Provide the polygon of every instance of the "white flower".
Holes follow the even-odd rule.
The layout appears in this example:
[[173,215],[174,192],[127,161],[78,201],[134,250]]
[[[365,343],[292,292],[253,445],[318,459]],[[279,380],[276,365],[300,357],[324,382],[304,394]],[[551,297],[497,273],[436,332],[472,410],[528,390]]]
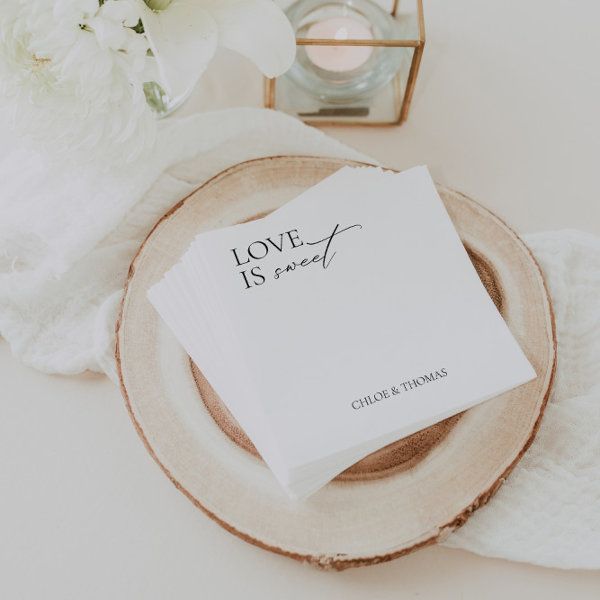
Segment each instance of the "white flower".
[[[236,51],[252,60],[267,77],[274,77],[283,73],[292,65],[296,50],[294,33],[286,16],[272,0],[166,0],[138,0],[142,13],[141,19],[158,67],[160,82],[169,95],[177,97],[194,85],[212,58],[218,45]],[[146,4],[161,10],[153,12]]]
[[108,0],[100,6],[98,0],[4,0],[0,16],[0,93],[8,99],[12,120],[20,129],[45,142],[54,155],[68,149],[72,157],[114,156],[116,161],[133,159],[153,143],[155,132],[155,119],[146,102],[143,87],[147,47],[147,39],[130,28],[139,22],[139,5],[133,0]]
[[[295,41],[291,25],[281,10],[270,0],[98,0],[0,0],[0,96],[8,100],[8,112],[14,123],[31,136],[46,143],[51,154],[61,155],[68,149],[70,158],[112,158],[112,163],[130,162],[152,146],[156,131],[156,119],[145,99],[144,83],[156,80],[173,99],[183,95],[196,83],[219,45],[235,50],[247,56],[268,76],[275,76],[287,70],[295,57]],[[152,10],[147,4],[163,10]],[[138,26],[141,20],[143,33]]]

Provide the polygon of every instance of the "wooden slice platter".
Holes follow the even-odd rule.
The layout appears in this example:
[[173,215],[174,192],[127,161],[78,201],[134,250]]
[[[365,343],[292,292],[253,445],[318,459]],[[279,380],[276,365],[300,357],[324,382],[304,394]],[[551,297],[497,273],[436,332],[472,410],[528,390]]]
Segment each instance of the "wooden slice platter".
[[167,476],[193,503],[229,531],[258,546],[324,568],[341,569],[386,561],[442,539],[466,521],[472,512],[490,499],[526,450],[536,433],[552,384],[556,359],[556,346],[553,316],[543,277],[529,250],[510,228],[482,206],[460,194],[440,187],[440,194],[482,280],[538,374],[536,380],[391,445],[363,459],[303,503],[289,501],[237,423],[201,374],[202,365],[194,366],[147,300],[146,291],[178,260],[198,232],[246,221],[270,212],[350,161],[309,157],[275,157],[242,163],[216,176],[163,216],[144,243],[132,263],[117,329],[117,360],[123,393],[131,418],[145,445]]

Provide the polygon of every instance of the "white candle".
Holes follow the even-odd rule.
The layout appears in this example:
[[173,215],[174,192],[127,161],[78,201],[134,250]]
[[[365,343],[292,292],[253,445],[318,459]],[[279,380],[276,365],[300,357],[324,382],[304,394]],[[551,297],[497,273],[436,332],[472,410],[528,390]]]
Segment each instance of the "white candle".
[[[373,48],[368,46],[306,46],[306,51],[309,58],[315,65],[323,69],[336,72],[350,71],[359,67],[365,63],[372,54]],[[308,30],[307,38],[348,40],[349,39],[372,40],[373,35],[369,27],[357,20],[349,17],[335,17],[314,23]]]

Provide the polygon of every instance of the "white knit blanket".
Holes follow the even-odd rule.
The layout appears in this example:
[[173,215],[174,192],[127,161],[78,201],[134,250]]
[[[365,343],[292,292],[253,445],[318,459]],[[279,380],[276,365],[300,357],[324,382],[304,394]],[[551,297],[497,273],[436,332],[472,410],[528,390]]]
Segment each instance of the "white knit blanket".
[[[282,114],[258,109],[236,109],[164,121],[156,151],[150,160],[129,169],[106,172],[90,165],[84,170],[58,165],[24,150],[15,150],[0,165],[0,334],[9,342],[14,354],[30,366],[49,373],[76,374],[88,369],[105,373],[115,381],[114,348],[114,324],[125,278],[132,257],[155,221],[171,206],[211,176],[236,163],[256,157],[285,154],[304,154],[365,159],[362,155]],[[555,387],[535,442],[493,499],[444,543],[481,554],[563,568],[600,568],[600,282],[600,238],[580,232],[564,231],[524,236],[544,271],[553,301],[557,321],[559,361]]]

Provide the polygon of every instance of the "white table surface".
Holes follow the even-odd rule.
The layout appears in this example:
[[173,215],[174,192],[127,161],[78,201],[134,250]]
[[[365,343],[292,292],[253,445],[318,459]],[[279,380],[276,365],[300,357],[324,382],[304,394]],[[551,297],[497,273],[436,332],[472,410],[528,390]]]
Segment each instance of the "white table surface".
[[[169,482],[147,454],[131,424],[118,390],[104,377],[89,375],[68,378],[41,374],[17,363],[5,342],[0,342],[0,598],[54,599],[273,598],[430,598],[600,598],[600,573],[554,570],[475,556],[465,552],[433,547],[385,565],[326,574],[251,546],[230,535],[198,511]],[[600,155],[600,35],[600,4],[595,0],[510,0],[483,2],[472,0],[425,0],[428,42],[409,122],[399,129],[331,128],[328,132],[391,166],[401,168],[426,162],[438,181],[465,192],[484,203],[521,232],[572,227],[600,233],[600,207],[597,172]],[[230,56],[221,56],[185,112],[201,107],[249,104],[255,100],[261,85],[239,67],[232,67],[224,81],[222,66],[232,64]],[[9,144],[0,141],[0,152],[6,152]]]

